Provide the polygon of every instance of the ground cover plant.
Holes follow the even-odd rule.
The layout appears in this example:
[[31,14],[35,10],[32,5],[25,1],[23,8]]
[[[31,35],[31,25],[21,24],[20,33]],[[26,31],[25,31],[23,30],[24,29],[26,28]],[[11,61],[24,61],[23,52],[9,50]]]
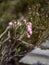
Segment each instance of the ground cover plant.
[[47,39],[49,38],[49,0],[0,0],[0,61],[1,65],[8,65],[6,64],[10,63],[11,59],[13,60],[14,58],[15,64],[17,64],[16,61],[17,61],[22,57],[28,52],[34,48],[36,46],[38,46]]

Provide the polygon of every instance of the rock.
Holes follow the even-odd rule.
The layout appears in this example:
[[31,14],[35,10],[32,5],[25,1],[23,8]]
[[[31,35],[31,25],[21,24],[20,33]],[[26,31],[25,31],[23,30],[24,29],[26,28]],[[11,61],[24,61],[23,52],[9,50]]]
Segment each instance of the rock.
[[41,64],[48,65],[49,65],[49,50],[41,50],[41,49],[36,47],[36,48],[29,53],[19,61],[20,63],[31,64],[31,65],[34,64],[36,65],[39,61]]
[[49,40],[45,40],[47,41],[43,43],[40,45],[40,47],[47,48],[49,49]]

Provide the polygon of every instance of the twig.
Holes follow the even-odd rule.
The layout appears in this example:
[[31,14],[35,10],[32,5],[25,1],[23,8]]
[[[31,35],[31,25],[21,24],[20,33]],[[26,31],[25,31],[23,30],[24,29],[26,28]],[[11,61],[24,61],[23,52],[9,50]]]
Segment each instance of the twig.
[[33,45],[22,40],[18,40],[20,41],[28,47],[32,47]]
[[5,35],[3,34],[6,34],[10,27],[8,26],[5,30],[0,36],[0,38],[3,38],[1,37]]
[[29,43],[22,40],[22,39],[25,34],[25,31],[24,34],[20,36],[20,38],[16,40],[20,41],[28,47],[32,47],[33,45]]
[[23,57],[25,55],[15,55],[11,57],[6,61],[9,61],[14,58],[18,59],[18,57]]
[[1,44],[2,45],[10,39],[10,37],[8,37],[2,42],[0,42]]

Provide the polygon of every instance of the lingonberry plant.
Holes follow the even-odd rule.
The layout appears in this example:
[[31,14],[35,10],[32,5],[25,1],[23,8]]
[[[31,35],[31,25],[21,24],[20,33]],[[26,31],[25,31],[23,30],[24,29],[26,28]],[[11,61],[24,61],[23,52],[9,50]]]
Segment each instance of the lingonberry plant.
[[7,65],[11,59],[13,59],[17,61],[19,57],[19,60],[21,56],[22,57],[25,53],[33,48],[33,44],[34,46],[38,45],[37,46],[39,45],[46,40],[49,36],[49,0],[2,0],[0,3],[0,60],[1,64],[0,65]]
[[[30,38],[32,34],[32,23],[28,21],[27,23],[26,20],[22,20],[22,22],[21,21],[18,21],[18,22],[14,21],[13,22],[12,21],[8,23],[8,25],[4,32],[0,36],[1,39],[7,33],[7,36],[9,36],[5,40],[3,40],[3,42],[1,42],[1,44],[0,44],[0,48],[3,48],[4,49],[4,51],[2,50],[1,54],[2,55],[1,58],[3,57],[3,59],[1,59],[1,64],[2,64],[2,62],[6,63],[6,60],[8,62],[9,59],[10,59],[11,56],[13,57],[14,55],[19,56],[19,54],[21,55],[21,54],[23,54],[23,53],[25,54],[28,50],[27,50],[27,47],[29,49],[29,47],[31,48],[33,45],[32,44],[28,44],[28,42],[26,42],[25,40],[23,40],[23,38],[27,38],[27,39]],[[9,58],[8,61],[7,58]],[[6,59],[4,60],[4,58]],[[8,32],[8,33],[7,32]],[[24,47],[24,48],[23,48]],[[25,51],[26,51],[26,52]],[[6,57],[6,58],[5,57]]]

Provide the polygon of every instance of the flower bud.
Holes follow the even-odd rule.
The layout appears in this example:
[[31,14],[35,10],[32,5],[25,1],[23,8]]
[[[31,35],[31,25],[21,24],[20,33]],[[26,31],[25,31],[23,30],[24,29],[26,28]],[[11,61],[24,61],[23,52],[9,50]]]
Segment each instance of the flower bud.
[[22,20],[26,23],[26,19]]
[[22,24],[23,23],[19,22],[17,24],[20,28]]
[[32,35],[32,31],[33,30],[29,31],[29,34]]
[[29,37],[30,39],[30,36],[28,32],[26,34],[28,39]]
[[12,28],[13,28],[14,25],[13,22],[9,22],[9,27]]
[[32,26],[32,23],[30,22],[28,22],[27,25]]

